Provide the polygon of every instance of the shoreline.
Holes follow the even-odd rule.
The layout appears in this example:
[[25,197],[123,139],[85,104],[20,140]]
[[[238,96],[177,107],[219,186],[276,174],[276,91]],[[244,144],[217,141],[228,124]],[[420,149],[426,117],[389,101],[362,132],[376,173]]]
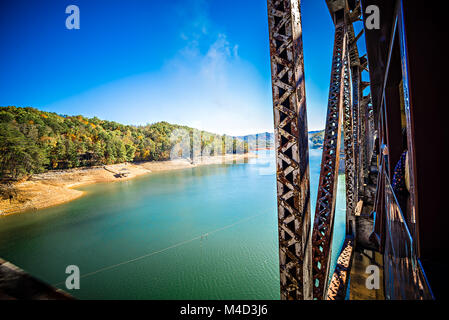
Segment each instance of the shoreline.
[[62,170],[49,171],[44,173],[34,175],[26,181],[13,183],[17,194],[12,201],[0,199],[0,217],[21,213],[33,210],[34,211],[70,202],[83,196],[85,192],[74,188],[97,183],[108,182],[116,182],[130,180],[134,178],[156,172],[169,171],[192,168],[205,165],[218,164],[223,164],[258,157],[253,153],[247,153],[243,154],[229,154],[217,156],[200,157],[200,161],[192,163],[190,160],[185,159],[131,163],[124,163],[92,167],[87,167]]

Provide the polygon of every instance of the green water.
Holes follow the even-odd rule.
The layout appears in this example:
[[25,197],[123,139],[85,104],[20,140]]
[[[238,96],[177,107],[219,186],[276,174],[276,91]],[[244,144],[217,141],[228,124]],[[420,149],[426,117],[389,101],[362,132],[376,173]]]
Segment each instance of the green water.
[[[261,152],[261,157],[244,163],[203,166],[191,169],[152,174],[129,181],[88,186],[81,189],[87,192],[86,196],[66,204],[42,210],[4,217],[0,218],[0,256],[14,263],[40,279],[64,289],[65,270],[68,265],[78,265],[81,273],[81,289],[68,291],[75,297],[85,299],[279,299],[279,277],[274,153]],[[312,213],[314,210],[321,154],[311,149],[311,167]],[[342,242],[344,222],[344,198],[338,201],[334,247],[339,248]]]

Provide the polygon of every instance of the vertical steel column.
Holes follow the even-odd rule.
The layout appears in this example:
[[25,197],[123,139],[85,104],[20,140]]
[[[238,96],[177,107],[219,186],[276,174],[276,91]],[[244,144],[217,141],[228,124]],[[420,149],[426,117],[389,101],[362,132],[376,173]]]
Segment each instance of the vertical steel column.
[[361,148],[363,147],[360,143],[360,128],[361,124],[360,117],[360,108],[361,86],[361,76],[360,65],[351,66],[352,84],[352,98],[353,120],[353,128],[354,162],[354,193],[354,204],[356,205],[359,199],[360,184],[361,186],[363,182],[361,178],[362,167],[360,165],[362,156],[361,155]]
[[341,132],[341,120],[340,115],[343,104],[344,87],[343,83],[344,71],[344,62],[346,55],[346,39],[345,24],[342,22],[336,25],[335,30],[334,48],[329,95],[327,116],[320,176],[318,193],[312,238],[313,258],[312,268],[313,272],[313,295],[314,299],[323,299],[326,291],[331,253],[336,196],[339,163]]
[[267,0],[268,12],[273,99],[275,135],[276,141],[278,221],[279,239],[280,267],[281,299],[299,300],[312,298],[312,287],[310,225],[310,190],[307,119],[306,110],[302,35],[302,31],[299,0]]
[[366,173],[367,171],[367,167],[368,151],[367,153],[368,148],[366,136],[367,118],[366,107],[364,103],[362,98],[359,104],[359,147],[360,145],[359,152],[359,180],[363,187],[364,177],[368,175]]
[[354,213],[355,204],[354,193],[354,183],[355,179],[354,172],[354,156],[353,133],[353,116],[351,100],[351,94],[350,89],[351,83],[349,71],[349,60],[347,57],[344,61],[344,76],[343,81],[344,85],[343,106],[343,116],[344,138],[345,160],[345,170],[346,192],[346,224],[347,232],[350,225],[350,218]]
[[359,105],[358,120],[358,146],[358,156],[359,192],[364,193],[364,187],[365,177],[368,177],[368,161],[372,161],[369,158],[369,151],[370,146],[368,142],[366,131],[368,127],[368,123],[367,102],[363,95],[364,90],[369,86],[369,82],[363,83],[362,78],[362,72],[367,70],[367,66],[368,60],[364,57],[359,59],[360,63],[357,74],[359,78],[358,107]]
[[368,175],[368,169],[367,164],[369,151],[368,153],[369,145],[366,143],[368,142],[366,136],[367,118],[368,116],[366,111],[366,107],[363,102],[362,93],[363,95],[362,88],[360,88],[359,100],[358,125],[358,146],[357,150],[358,154],[358,163],[357,161],[358,169],[358,185],[359,195],[363,195],[365,191],[364,187],[365,179]]
[[346,233],[355,235],[355,208],[358,201],[358,182],[359,178],[358,171],[358,133],[359,119],[358,115],[359,111],[360,81],[360,59],[357,44],[357,40],[362,33],[355,37],[352,21],[360,16],[360,11],[356,10],[347,16],[347,31],[348,52],[347,63],[345,67],[345,81],[344,112],[344,132],[345,154],[345,169],[346,191]]
[[370,170],[371,163],[374,151],[375,143],[375,136],[376,130],[374,122],[374,114],[370,94],[362,99],[362,106],[365,116],[366,114],[364,132],[365,150],[364,148],[365,158],[363,167],[364,169],[364,176],[368,177]]

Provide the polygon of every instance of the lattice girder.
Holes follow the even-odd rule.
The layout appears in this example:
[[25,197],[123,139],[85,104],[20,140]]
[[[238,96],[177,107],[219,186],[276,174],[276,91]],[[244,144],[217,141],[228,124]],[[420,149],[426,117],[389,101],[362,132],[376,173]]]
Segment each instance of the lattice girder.
[[312,298],[312,287],[310,225],[310,192],[307,120],[305,98],[304,68],[302,44],[302,32],[299,0],[268,0],[268,12],[273,100],[274,119],[276,144],[278,219],[280,263],[281,298],[299,300]]
[[[354,117],[351,90],[350,67],[349,54],[344,61],[344,80],[343,78],[344,86],[343,111],[344,144],[345,154],[345,171],[346,193],[346,229],[348,234],[352,221],[351,221],[354,217],[354,211],[357,199],[356,196],[357,191],[356,187],[355,158],[354,131],[355,133],[357,128],[353,124]],[[357,76],[353,74],[353,79]]]
[[344,300],[346,295],[346,291],[349,280],[353,254],[354,250],[354,238],[350,236],[345,239],[345,240],[340,254],[327,292],[326,299],[329,300]]
[[335,26],[335,30],[334,47],[329,94],[327,117],[323,147],[323,151],[319,185],[316,207],[312,238],[312,242],[313,258],[312,262],[313,284],[313,299],[324,299],[328,276],[331,253],[336,196],[340,151],[341,129],[341,119],[340,114],[342,113],[344,93],[344,61],[347,54],[347,38],[345,25],[343,21]]

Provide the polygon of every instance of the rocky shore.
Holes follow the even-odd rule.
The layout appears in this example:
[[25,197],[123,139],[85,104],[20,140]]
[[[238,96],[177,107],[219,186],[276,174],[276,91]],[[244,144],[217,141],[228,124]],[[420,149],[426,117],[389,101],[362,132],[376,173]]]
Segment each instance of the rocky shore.
[[83,196],[84,192],[76,189],[76,187],[102,182],[114,182],[127,180],[153,172],[184,169],[204,165],[238,162],[250,158],[257,157],[252,153],[244,154],[230,154],[218,156],[214,156],[202,157],[193,162],[187,159],[134,163],[125,163],[94,167],[52,171],[34,175],[25,181],[15,183],[12,187],[14,191],[12,198],[4,197],[0,200],[0,217],[3,216],[32,210],[36,210],[68,202]]

